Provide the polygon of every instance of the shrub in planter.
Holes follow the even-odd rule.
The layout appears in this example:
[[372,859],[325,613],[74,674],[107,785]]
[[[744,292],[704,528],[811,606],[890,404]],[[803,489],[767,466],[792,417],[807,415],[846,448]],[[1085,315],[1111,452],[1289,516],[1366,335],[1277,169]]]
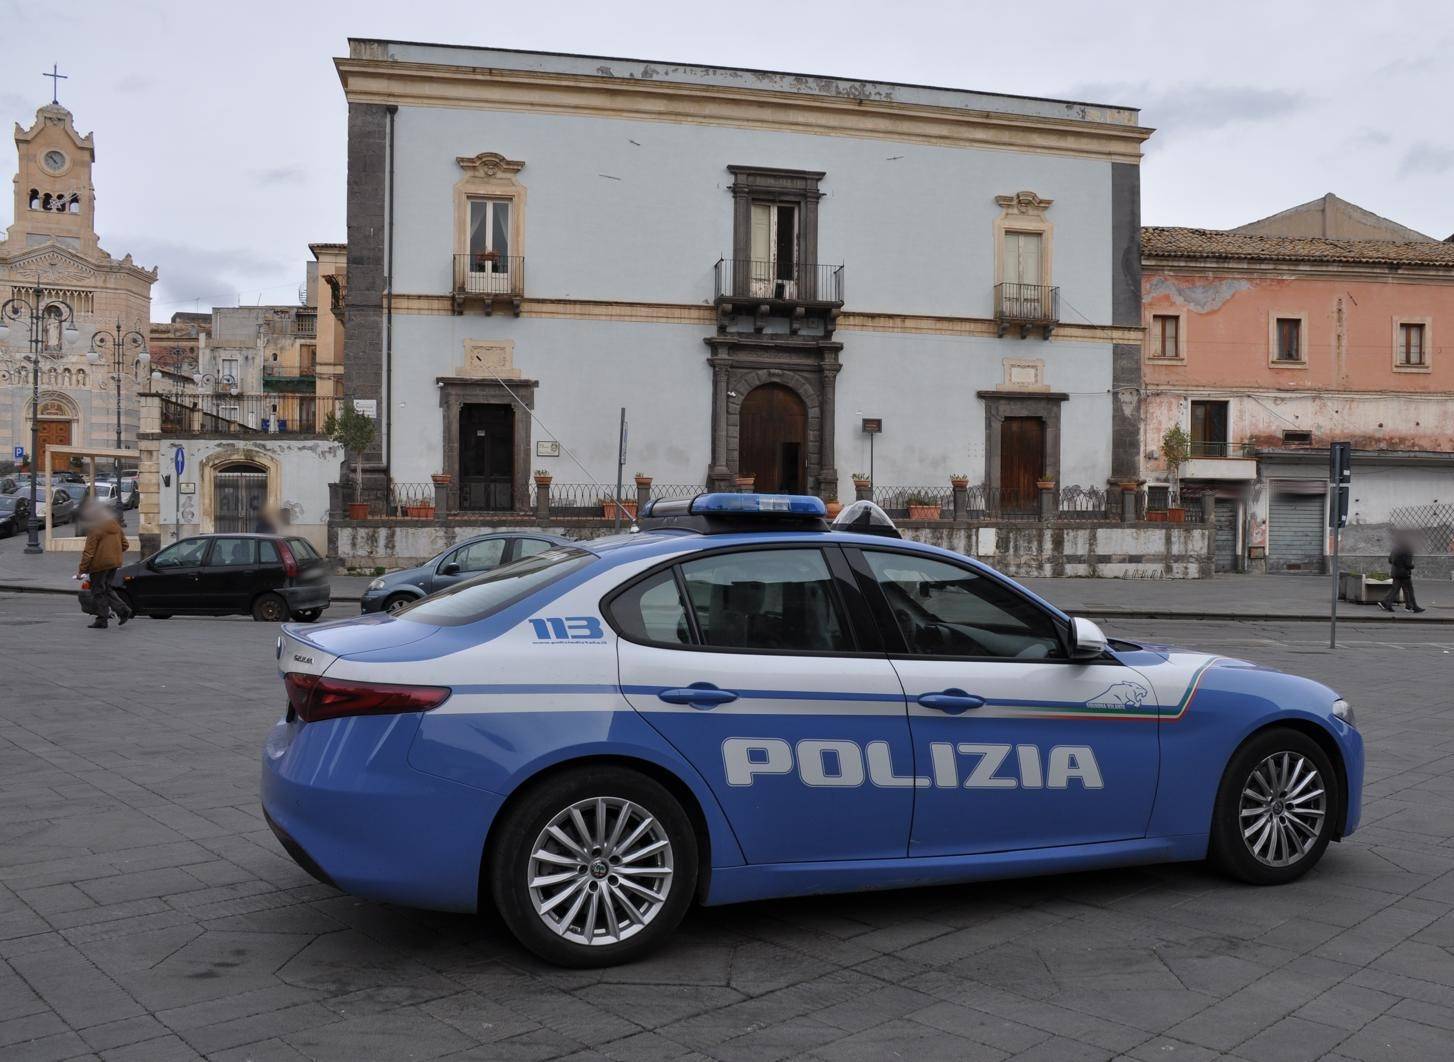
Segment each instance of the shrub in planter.
[[[614,518],[617,512],[618,503],[609,497],[600,498],[604,517],[610,519]],[[637,503],[633,500],[622,500],[619,504],[623,516],[634,520],[637,514]]]
[[907,500],[909,518],[915,520],[935,520],[940,518],[940,507],[939,502],[921,495],[912,495]]
[[369,514],[369,504],[366,502],[350,502],[347,507],[348,519],[353,520],[363,520],[368,518]]

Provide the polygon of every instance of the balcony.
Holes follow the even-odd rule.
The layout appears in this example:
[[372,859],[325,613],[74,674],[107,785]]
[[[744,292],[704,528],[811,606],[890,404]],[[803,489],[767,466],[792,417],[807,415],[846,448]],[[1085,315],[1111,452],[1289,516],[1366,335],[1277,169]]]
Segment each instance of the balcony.
[[304,337],[313,337],[317,335],[317,311],[312,309],[305,310],[299,309],[295,315],[295,334]]
[[1222,440],[1193,440],[1190,445],[1190,456],[1180,469],[1180,478],[1184,480],[1207,480],[1248,481],[1257,479],[1257,463],[1249,446],[1245,443]]
[[770,317],[786,317],[791,333],[797,334],[809,318],[823,318],[826,331],[830,332],[844,299],[844,266],[813,263],[788,264],[769,260],[729,259],[718,259],[714,269],[714,300],[724,325],[736,314],[751,314],[754,331],[763,332]]
[[1002,337],[1013,327],[1018,327],[1022,339],[1027,337],[1032,329],[1041,329],[1043,339],[1048,339],[1059,321],[1059,288],[1054,286],[1014,283],[995,284],[995,316],[998,336]]
[[491,252],[480,253],[459,254],[453,255],[453,290],[454,312],[460,315],[471,301],[479,301],[486,316],[492,315],[497,305],[507,305],[516,317],[520,314],[524,288],[524,256],[499,256]]
[[187,436],[236,435],[240,436],[283,435],[312,435],[321,433],[326,416],[338,408],[340,399],[319,398],[313,394],[271,393],[267,394],[166,396],[152,394],[160,403],[160,430],[164,435]]

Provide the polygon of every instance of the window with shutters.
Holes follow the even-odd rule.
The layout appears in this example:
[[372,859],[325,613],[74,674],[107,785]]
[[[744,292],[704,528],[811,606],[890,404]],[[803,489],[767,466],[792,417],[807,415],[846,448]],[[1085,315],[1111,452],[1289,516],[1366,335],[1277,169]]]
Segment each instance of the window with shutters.
[[1276,368],[1305,368],[1307,364],[1307,319],[1305,314],[1275,313],[1269,316],[1269,364]]
[[730,165],[728,169],[734,178],[729,190],[733,197],[733,247],[720,282],[726,288],[718,294],[764,299],[804,301],[841,301],[841,274],[817,263],[821,172]]
[[1427,319],[1401,319],[1394,322],[1394,355],[1393,364],[1395,371],[1408,372],[1427,372],[1430,368],[1430,340],[1431,325]]
[[1157,360],[1185,361],[1182,332],[1182,314],[1154,314],[1148,332],[1149,356]]

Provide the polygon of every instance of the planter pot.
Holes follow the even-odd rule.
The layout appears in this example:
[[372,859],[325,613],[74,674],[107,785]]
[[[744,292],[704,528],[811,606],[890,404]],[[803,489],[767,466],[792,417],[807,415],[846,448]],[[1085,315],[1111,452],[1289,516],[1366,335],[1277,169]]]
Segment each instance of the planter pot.
[[433,474],[430,478],[435,485],[449,486],[452,482],[452,476],[448,474]]
[[1340,597],[1352,603],[1375,604],[1385,598],[1392,587],[1392,580],[1373,578],[1354,572],[1340,573]]
[[[622,500],[619,504],[624,516],[635,519],[637,512],[637,505],[635,501]],[[617,511],[617,503],[608,499],[602,501],[603,517],[613,520]]]
[[836,500],[825,502],[827,517],[830,521],[836,518],[843,508],[843,504]]
[[437,511],[433,505],[412,505],[404,507],[404,514],[407,518],[424,519],[432,519]]
[[734,480],[735,485],[739,491],[748,492],[752,491],[755,484],[755,476],[736,476]]
[[935,520],[940,518],[940,506],[932,504],[912,504],[908,505],[909,520]]
[[871,489],[871,481],[854,479],[853,482],[855,489],[860,491]]
[[1166,512],[1166,518],[1169,523],[1185,523],[1185,508],[1169,508]]
[[644,489],[649,489],[653,482],[653,477],[638,476],[634,478],[635,485],[639,488]]
[[1151,522],[1168,522],[1169,516],[1167,510],[1151,510],[1146,513],[1147,520]]
[[1043,490],[1054,490],[1056,483],[1052,480],[1037,480],[1036,484],[1038,489]]
[[955,489],[965,489],[968,487],[969,481],[967,477],[963,478],[951,478],[950,481],[951,487]]
[[553,481],[553,477],[543,476],[534,477],[534,483],[537,488],[546,488],[550,486]]
[[351,520],[363,520],[368,518],[369,514],[369,504],[366,502],[350,502],[347,507],[348,517]]

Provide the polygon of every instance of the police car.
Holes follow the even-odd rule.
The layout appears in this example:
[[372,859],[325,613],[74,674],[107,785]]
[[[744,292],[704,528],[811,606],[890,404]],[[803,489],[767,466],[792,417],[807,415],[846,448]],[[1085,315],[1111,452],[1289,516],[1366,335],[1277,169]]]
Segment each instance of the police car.
[[626,961],[662,943],[693,901],[710,904],[1206,858],[1247,883],[1291,882],[1358,825],[1364,756],[1352,709],[1329,687],[1230,658],[1107,639],[1093,622],[1068,615],[978,561],[901,538],[881,511],[859,502],[830,526],[817,498],[707,493],[644,509],[634,534],[548,549],[389,614],[284,630],[277,647],[289,708],[265,741],[261,794],[268,822],[291,856],[322,880],[378,901],[467,913],[493,902],[521,943],[552,962],[584,967]]

